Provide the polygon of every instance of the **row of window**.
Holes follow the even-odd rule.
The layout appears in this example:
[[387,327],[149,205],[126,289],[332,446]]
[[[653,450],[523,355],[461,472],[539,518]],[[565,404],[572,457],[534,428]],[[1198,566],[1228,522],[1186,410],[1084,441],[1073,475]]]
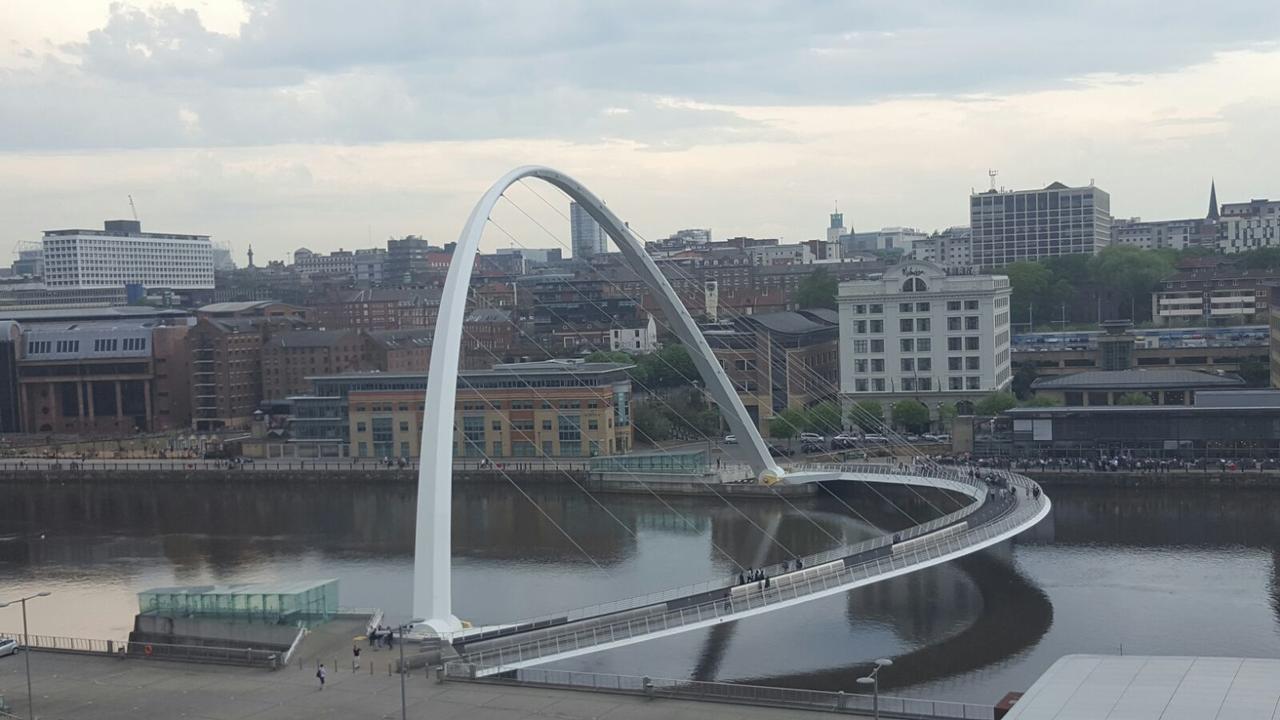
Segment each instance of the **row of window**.
[[[855,392],[894,392],[933,391],[933,379],[929,377],[909,377],[905,376],[900,378],[894,383],[883,378],[855,379]],[[981,390],[981,378],[977,376],[948,377],[948,390]]]

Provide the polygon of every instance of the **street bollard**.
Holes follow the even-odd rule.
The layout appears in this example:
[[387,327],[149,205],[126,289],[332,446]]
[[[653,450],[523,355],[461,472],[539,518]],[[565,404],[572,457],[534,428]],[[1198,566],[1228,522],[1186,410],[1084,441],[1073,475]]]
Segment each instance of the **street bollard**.
[[650,677],[644,675],[643,680],[643,686],[645,695],[651,700],[655,698],[655,687]]

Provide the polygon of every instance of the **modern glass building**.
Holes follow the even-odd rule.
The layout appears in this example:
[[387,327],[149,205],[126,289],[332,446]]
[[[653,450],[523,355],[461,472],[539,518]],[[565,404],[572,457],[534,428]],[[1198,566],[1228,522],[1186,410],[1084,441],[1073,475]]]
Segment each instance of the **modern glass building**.
[[275,623],[306,625],[326,621],[338,611],[339,584],[337,579],[310,581],[154,588],[138,593],[139,613],[174,617],[205,616]]

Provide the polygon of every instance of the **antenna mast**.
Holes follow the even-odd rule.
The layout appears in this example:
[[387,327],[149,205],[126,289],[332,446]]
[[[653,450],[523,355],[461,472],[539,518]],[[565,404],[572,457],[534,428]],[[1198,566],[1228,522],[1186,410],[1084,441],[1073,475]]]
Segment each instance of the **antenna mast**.
[[998,170],[993,169],[989,169],[987,173],[990,179],[990,189],[995,191],[996,187],[996,177],[998,174]]
[[130,193],[128,196],[129,203],[134,221],[138,222],[139,220],[134,201]]

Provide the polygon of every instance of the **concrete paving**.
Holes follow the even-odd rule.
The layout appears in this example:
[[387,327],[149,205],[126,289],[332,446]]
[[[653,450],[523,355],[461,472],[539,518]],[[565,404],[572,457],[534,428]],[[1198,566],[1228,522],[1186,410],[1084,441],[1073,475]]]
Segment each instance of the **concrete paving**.
[[[191,718],[195,720],[319,720],[327,718],[400,718],[400,677],[386,675],[386,651],[377,654],[372,675],[367,665],[352,673],[348,655],[345,670],[330,671],[324,691],[319,689],[314,668],[294,666],[278,671],[42,652],[31,654],[36,716],[44,720],[137,720],[141,718]],[[810,718],[835,715],[821,712],[661,699],[578,691],[456,682],[438,683],[432,675],[418,671],[407,678],[408,717],[423,720],[521,720],[533,718],[631,720],[662,718],[701,720],[763,720],[767,718]],[[27,717],[27,698],[22,654],[0,659],[0,690],[18,717]],[[865,717],[843,714],[838,717]]]

